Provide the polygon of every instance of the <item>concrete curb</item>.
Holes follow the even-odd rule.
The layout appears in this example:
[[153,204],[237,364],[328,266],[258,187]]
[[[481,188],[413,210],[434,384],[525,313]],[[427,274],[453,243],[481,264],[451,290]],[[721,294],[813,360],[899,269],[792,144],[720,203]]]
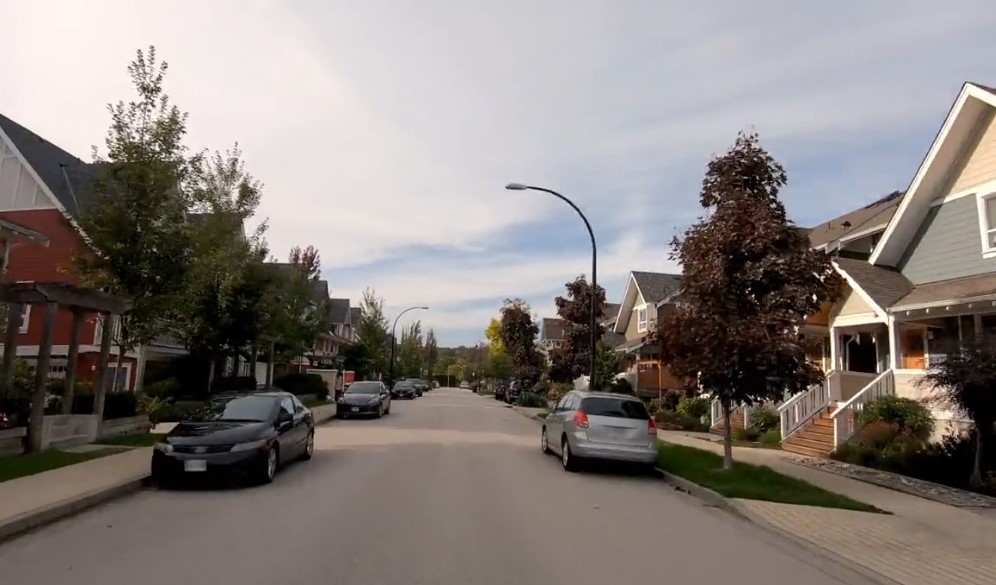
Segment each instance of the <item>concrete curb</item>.
[[658,467],[654,468],[661,474],[664,481],[670,485],[692,496],[697,498],[707,505],[713,507],[721,509],[734,515],[743,520],[751,521],[751,519],[743,509],[734,502],[724,497],[718,493],[712,490],[668,472]]
[[534,413],[529,412],[520,407],[513,405],[506,405],[506,408],[511,408],[511,409],[524,417],[534,421],[541,422],[545,420]]
[[145,477],[124,481],[114,485],[98,489],[82,495],[69,498],[44,507],[20,514],[0,523],[0,543],[13,539],[33,530],[56,522],[107,502],[135,493],[147,485],[149,477]]

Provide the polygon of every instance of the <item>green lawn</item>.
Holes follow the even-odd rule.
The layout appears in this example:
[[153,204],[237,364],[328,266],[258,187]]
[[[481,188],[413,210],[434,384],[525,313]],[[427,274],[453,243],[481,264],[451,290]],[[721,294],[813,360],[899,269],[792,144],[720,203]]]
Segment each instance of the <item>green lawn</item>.
[[734,468],[728,472],[722,470],[722,455],[690,447],[664,443],[659,448],[658,466],[673,474],[712,490],[727,498],[738,498],[870,512],[881,512],[877,508],[828,491],[804,481],[781,474],[766,466],[756,466],[734,461]]
[[0,482],[31,475],[86,461],[100,457],[107,454],[99,452],[77,453],[51,450],[42,452],[22,455],[12,457],[0,458]]
[[335,403],[325,399],[314,398],[303,402],[306,407],[311,408],[328,405]]
[[136,433],[106,438],[97,442],[102,445],[109,445],[133,447],[142,447],[151,446],[161,441],[165,435],[164,433]]

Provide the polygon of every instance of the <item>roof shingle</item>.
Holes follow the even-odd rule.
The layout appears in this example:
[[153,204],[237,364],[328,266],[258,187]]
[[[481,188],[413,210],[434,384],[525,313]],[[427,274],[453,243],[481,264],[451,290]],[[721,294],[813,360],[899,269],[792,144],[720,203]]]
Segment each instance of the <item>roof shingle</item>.
[[851,234],[857,233],[874,227],[887,225],[896,211],[902,199],[903,192],[895,191],[859,209],[851,211],[827,222],[822,223],[809,229],[809,236],[812,247],[816,247],[831,244]]
[[833,260],[878,306],[884,309],[892,306],[898,301],[912,292],[914,288],[911,282],[899,271],[891,268],[872,265],[866,261],[843,257],[838,257]]
[[633,271],[632,274],[640,291],[643,296],[645,302],[649,304],[655,304],[665,300],[681,289],[682,285],[682,275],[678,274],[659,273],[651,272]]
[[350,310],[350,300],[343,298],[332,298],[330,302],[331,319],[333,323],[346,323]]

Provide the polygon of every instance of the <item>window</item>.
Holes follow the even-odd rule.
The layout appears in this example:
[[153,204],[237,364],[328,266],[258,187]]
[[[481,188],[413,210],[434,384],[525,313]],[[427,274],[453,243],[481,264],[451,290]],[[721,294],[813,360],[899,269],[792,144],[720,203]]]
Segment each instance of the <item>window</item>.
[[293,416],[295,412],[295,407],[294,403],[292,399],[288,397],[281,398],[281,410],[285,413]]
[[642,402],[635,400],[622,399],[602,397],[586,397],[581,404],[581,411],[588,415],[641,420],[647,420],[651,417]]
[[569,393],[562,398],[555,408],[558,410],[565,410],[568,402],[573,395]]
[[304,412],[305,408],[303,404],[296,396],[292,396],[292,400],[294,405],[294,412],[298,414]]
[[990,194],[978,196],[978,204],[980,231],[983,255],[987,257],[996,256],[996,193],[990,193]]
[[28,333],[30,324],[31,306],[30,304],[24,304],[22,310],[21,325],[20,323],[19,333],[24,334]]
[[648,327],[648,317],[647,308],[648,307],[644,306],[637,309],[638,328],[638,332],[643,332],[647,331]]

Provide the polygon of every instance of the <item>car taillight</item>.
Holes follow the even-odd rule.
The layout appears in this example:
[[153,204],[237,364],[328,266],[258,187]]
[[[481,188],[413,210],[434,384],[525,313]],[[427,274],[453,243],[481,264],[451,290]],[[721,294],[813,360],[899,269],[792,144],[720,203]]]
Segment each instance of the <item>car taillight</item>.
[[574,423],[576,427],[583,428],[589,428],[589,422],[587,414],[583,412],[577,411],[574,415]]
[[652,419],[648,419],[648,431],[650,435],[656,436],[657,434],[657,428],[654,420],[651,418]]

